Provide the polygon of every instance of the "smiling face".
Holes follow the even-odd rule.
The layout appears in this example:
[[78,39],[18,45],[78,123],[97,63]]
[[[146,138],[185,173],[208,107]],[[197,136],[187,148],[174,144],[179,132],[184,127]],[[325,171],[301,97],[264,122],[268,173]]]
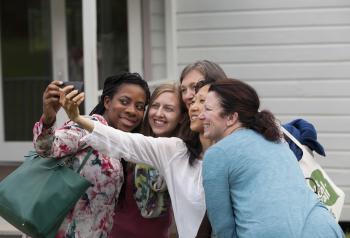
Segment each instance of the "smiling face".
[[117,91],[112,98],[108,97],[104,98],[104,106],[106,110],[103,115],[107,121],[109,125],[115,128],[125,131],[129,132],[136,128],[141,122],[143,117],[145,108],[146,96],[145,92],[139,85],[133,84],[121,84]]
[[208,93],[209,85],[206,85],[201,88],[198,91],[193,98],[191,104],[189,108],[190,126],[191,130],[196,132],[203,133],[204,130],[203,125],[203,120],[200,119],[199,116],[203,110],[206,97]]
[[182,114],[181,112],[179,99],[178,95],[172,92],[164,92],[157,97],[149,106],[148,116],[149,124],[155,136],[159,137],[170,136],[174,131],[178,125],[182,118]]
[[197,82],[204,79],[204,77],[199,71],[195,70],[191,70],[183,79],[180,86],[181,91],[182,99],[188,110],[195,94],[195,86]]
[[200,116],[200,119],[203,120],[204,132],[204,137],[216,142],[221,139],[227,135],[229,126],[231,126],[231,122],[228,120],[228,116],[223,115],[223,110],[220,104],[219,96],[214,92],[209,92],[207,95],[204,106],[204,109]]

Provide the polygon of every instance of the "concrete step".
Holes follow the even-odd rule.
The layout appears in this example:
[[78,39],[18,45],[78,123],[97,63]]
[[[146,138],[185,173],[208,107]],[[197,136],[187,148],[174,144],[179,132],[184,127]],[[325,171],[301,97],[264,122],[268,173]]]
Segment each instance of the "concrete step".
[[1,217],[0,218],[0,237],[4,237],[6,236],[13,237],[11,236],[21,237],[21,235],[22,233],[6,221]]

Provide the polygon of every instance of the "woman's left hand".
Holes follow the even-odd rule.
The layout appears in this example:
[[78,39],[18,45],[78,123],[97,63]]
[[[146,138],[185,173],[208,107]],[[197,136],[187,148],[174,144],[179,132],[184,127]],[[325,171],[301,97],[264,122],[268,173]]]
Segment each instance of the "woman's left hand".
[[76,122],[76,121],[80,115],[79,109],[79,105],[84,101],[85,96],[84,92],[80,93],[78,93],[78,90],[74,90],[70,92],[67,94],[65,94],[65,90],[63,89],[64,90],[60,90],[60,97],[59,102],[66,112],[68,116],[71,120]]
[[66,94],[65,88],[69,87],[68,86],[60,90],[60,99],[59,101],[61,105],[70,119],[79,125],[83,128],[90,132],[92,132],[94,128],[94,123],[89,119],[80,115],[79,109],[79,105],[84,101],[85,95],[82,91],[82,93],[78,93],[78,90],[74,90]]

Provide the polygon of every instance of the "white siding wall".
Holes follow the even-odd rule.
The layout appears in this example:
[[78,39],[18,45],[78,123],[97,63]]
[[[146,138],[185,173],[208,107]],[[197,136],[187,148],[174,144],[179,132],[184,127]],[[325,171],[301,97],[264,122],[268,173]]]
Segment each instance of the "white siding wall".
[[177,5],[178,72],[187,64],[199,59],[209,59],[219,63],[230,76],[245,80],[256,88],[262,99],[263,103],[262,107],[271,109],[283,123],[301,117],[313,123],[317,129],[320,143],[324,145],[328,158],[321,161],[330,175],[347,193],[346,203],[342,216],[342,220],[350,221],[350,0],[344,0],[287,0],[283,1],[277,0],[254,1],[250,0],[203,0],[199,1],[191,0],[178,0]]
[[152,69],[152,81],[157,81],[162,80],[166,78],[166,60],[165,37],[165,29],[164,4],[164,0],[150,0],[150,15],[151,21],[150,19],[151,39],[151,47]]

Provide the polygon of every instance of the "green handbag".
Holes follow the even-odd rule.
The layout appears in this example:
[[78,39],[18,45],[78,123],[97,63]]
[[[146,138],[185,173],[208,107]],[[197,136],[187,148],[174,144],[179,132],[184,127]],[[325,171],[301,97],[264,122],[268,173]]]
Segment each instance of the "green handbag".
[[92,153],[92,148],[89,148],[88,152],[78,170],[75,171],[65,166],[66,162],[75,156],[64,157],[59,160],[54,158],[44,158],[34,152],[30,152],[23,164],[14,171],[0,183],[0,215],[11,224],[24,233],[34,238],[44,238],[42,237],[54,238],[62,222],[70,210],[85,192],[91,183],[87,180],[78,174]]

